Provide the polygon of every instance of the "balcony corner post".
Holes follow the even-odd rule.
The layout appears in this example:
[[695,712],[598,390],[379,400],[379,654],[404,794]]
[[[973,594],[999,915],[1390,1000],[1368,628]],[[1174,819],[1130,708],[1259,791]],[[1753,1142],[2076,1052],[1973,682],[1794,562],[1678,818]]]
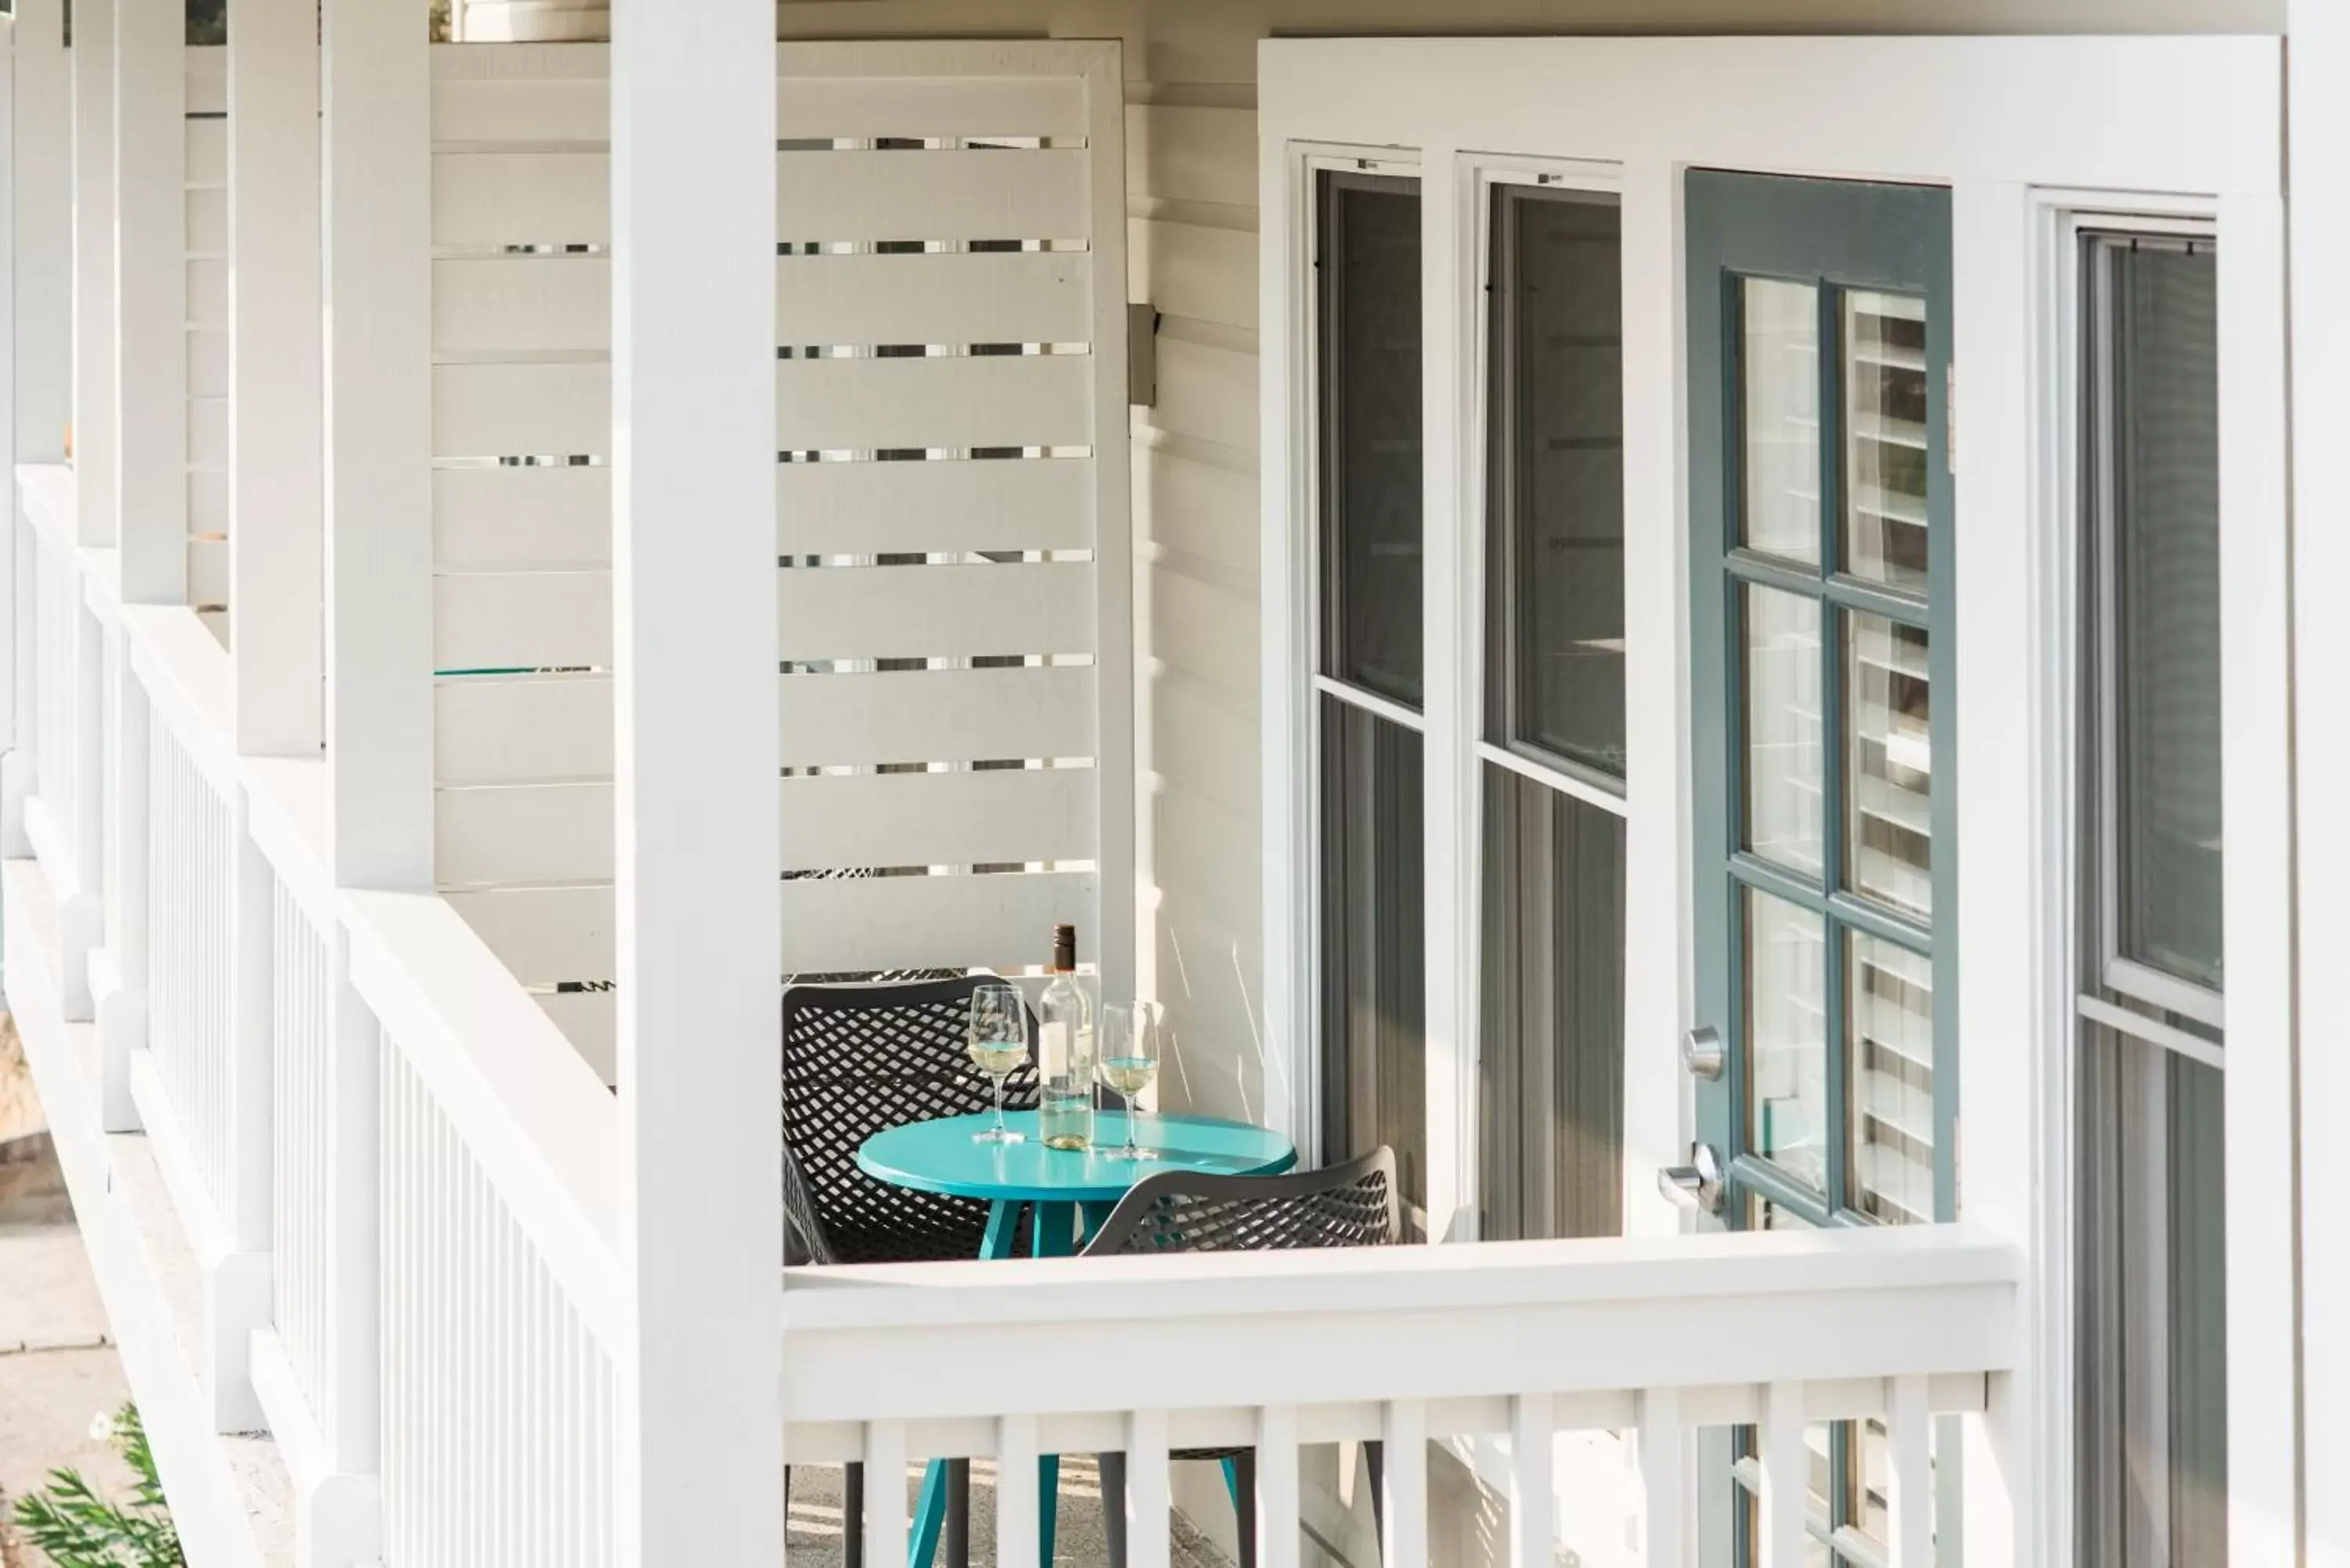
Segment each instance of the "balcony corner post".
[[775,1111],[781,963],[777,726],[739,720],[775,711],[777,670],[776,61],[773,0],[620,0],[612,20],[614,628],[621,1280],[629,1297],[617,1365],[616,1561],[624,1568],[681,1563],[772,1564],[783,1557],[780,1126]]

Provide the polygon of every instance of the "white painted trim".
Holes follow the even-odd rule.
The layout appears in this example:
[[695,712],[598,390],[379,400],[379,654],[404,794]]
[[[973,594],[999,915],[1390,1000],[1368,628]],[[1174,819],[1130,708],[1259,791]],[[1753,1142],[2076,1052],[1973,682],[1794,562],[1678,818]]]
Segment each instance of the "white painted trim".
[[2350,815],[2337,806],[2338,781],[2350,775],[2350,711],[2327,696],[2333,673],[2350,668],[2350,625],[2334,591],[2350,568],[2350,533],[2344,530],[2337,473],[2342,431],[2350,427],[2350,322],[2332,296],[2333,261],[2350,248],[2350,13],[2329,0],[2292,0],[2288,13],[2290,230],[2293,608],[2296,710],[2293,731],[2299,786],[2296,987],[2299,1018],[2309,1034],[2299,1059],[2299,1241],[2303,1474],[2315,1481],[2301,1496],[2303,1562],[2311,1568],[2350,1568],[2350,1490],[2337,1482],[2350,1468],[2350,1431],[2333,1407],[2350,1386],[2350,1235],[2321,1182],[2341,1106],[2350,1103],[2350,1058],[2314,1027],[2337,1003],[2338,955],[2350,950],[2350,904],[2340,897],[2337,878],[2350,859]]
[[2230,1561],[2248,1563],[2293,1562],[2303,1490],[2299,1438],[2298,1141],[2294,943],[2291,532],[2288,510],[2284,210],[2273,193],[2221,196],[2218,270],[2222,746],[2230,763],[2223,794],[2225,981],[2229,997],[2225,1127]]

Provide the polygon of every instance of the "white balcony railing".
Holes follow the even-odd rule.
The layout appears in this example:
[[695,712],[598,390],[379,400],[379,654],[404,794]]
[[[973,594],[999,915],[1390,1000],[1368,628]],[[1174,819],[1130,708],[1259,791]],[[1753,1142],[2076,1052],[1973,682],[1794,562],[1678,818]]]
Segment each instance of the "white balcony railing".
[[[338,892],[328,867],[324,763],[235,755],[227,651],[191,609],[120,605],[111,551],[75,545],[70,471],[30,468],[18,476],[16,538],[33,579],[31,785],[22,825],[48,897],[36,919],[12,907],[11,984],[78,1194],[117,1188],[107,1131],[142,1131],[178,1233],[141,1239],[151,1283],[182,1326],[179,1344],[125,1344],[126,1362],[174,1376],[135,1387],[191,1543],[209,1539],[205,1512],[182,1497],[213,1433],[267,1428],[292,1484],[297,1561],[588,1566],[611,1560],[619,1290],[613,1243],[617,1110],[608,1088],[461,918],[439,896]],[[175,1286],[168,1256],[184,1256],[203,1283]],[[109,1083],[126,1086],[122,1108],[104,1112]]]
[[[1471,1248],[791,1270],[785,1298],[786,1453],[799,1462],[862,1459],[872,1475],[898,1474],[910,1459],[986,1455],[1008,1476],[1040,1454],[1120,1449],[1128,1455],[1130,1547],[1135,1568],[1167,1563],[1170,1450],[1249,1444],[1258,1449],[1258,1561],[1269,1568],[1298,1562],[1300,1444],[1386,1439],[1384,1563],[1416,1566],[1429,1561],[1429,1441],[1508,1453],[1513,1562],[1532,1568],[1555,1563],[1553,1439],[1565,1431],[1635,1433],[1640,1490],[1638,1562],[1678,1565],[1687,1561],[1691,1438],[1699,1427],[1756,1425],[1765,1563],[1806,1562],[1810,1422],[1877,1418],[1890,1435],[1890,1563],[1929,1564],[1933,1500],[1928,1474],[1931,1417],[1985,1407],[1987,1372],[2010,1366],[2018,1260],[2007,1246],[1956,1226],[1823,1233],[1495,1244]],[[997,1562],[1035,1561],[1038,1524],[1033,1488],[1003,1485],[997,1493]],[[902,1564],[907,1501],[900,1488],[868,1486],[868,1563]]]

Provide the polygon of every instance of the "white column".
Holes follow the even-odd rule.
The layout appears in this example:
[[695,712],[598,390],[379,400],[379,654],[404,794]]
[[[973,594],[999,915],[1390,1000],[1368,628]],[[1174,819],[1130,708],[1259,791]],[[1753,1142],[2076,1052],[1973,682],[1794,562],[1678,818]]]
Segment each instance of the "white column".
[[432,888],[432,576],[429,56],[425,31],[407,7],[374,0],[328,0],[324,9],[325,495],[328,672],[326,728],[332,784],[336,886],[414,891]]
[[180,5],[130,0],[115,21],[113,285],[115,346],[113,451],[122,599],[129,604],[181,604],[186,602],[186,276],[185,21]]
[[[133,3],[114,19],[114,148],[115,490],[120,517],[118,563],[122,600],[133,604],[182,604],[186,589],[185,26],[179,8]],[[108,1130],[134,1131],[139,1124],[129,1089],[130,1053],[146,1045],[143,963],[147,919],[145,700],[119,625],[107,632],[103,673],[114,741],[104,761],[112,817],[105,863],[106,947],[90,959],[90,984],[101,1062],[101,1113]]]
[[[2350,667],[2350,625],[2329,591],[2350,568],[2350,532],[2330,456],[2350,415],[2350,323],[2329,296],[2325,282],[2350,243],[2350,13],[2334,0],[2293,0],[2288,21],[2292,420],[2296,762],[2299,780],[2297,944],[2301,1020],[2324,1020],[2334,1007],[2331,957],[2350,944],[2350,908],[2335,893],[2343,867],[2350,865],[2350,816],[2331,803],[2350,760],[2350,711],[2326,694],[2335,673]],[[2334,1400],[2350,1394],[2350,1231],[2335,1213],[2327,1166],[2308,1157],[2331,1146],[2334,1114],[2350,1099],[2350,1057],[2314,1030],[2299,1053],[2301,1327],[2302,1473],[2314,1480],[2303,1493],[2304,1563],[2311,1568],[2350,1568],[2350,1492],[2333,1481],[2350,1465],[2350,1432],[2330,1416]]]
[[620,1563],[775,1563],[784,1550],[780,1412],[780,1128],[775,1111],[780,951],[777,799],[776,673],[775,63],[773,0],[621,0],[613,21],[613,353],[619,1057],[623,1154],[622,1244],[635,1332],[622,1356],[618,1488]]
[[[71,396],[71,317],[59,304],[69,296],[72,285],[70,182],[71,131],[68,62],[63,46],[60,0],[17,0],[11,29],[14,60],[13,84],[15,358],[14,390],[15,462],[49,464],[63,461]],[[31,722],[20,691],[19,720]]]
[[[13,426],[15,462],[62,462],[71,401],[71,315],[60,306],[72,290],[71,192],[71,109],[59,0],[18,0],[10,29],[13,57],[11,133],[13,158]],[[19,524],[13,466],[6,478],[14,616],[11,750],[0,765],[0,849],[14,857],[31,854],[22,820],[25,801],[35,786],[36,627],[35,612],[36,543]]]
[[85,545],[110,545],[115,539],[114,306],[113,29],[116,0],[76,0],[72,21],[71,78],[73,172],[71,213],[73,240],[72,440],[78,493],[77,536]]
[[[432,706],[430,58],[421,15],[379,0],[325,0],[320,79],[324,321],[323,426],[325,734],[332,806],[332,874],[338,888],[423,891],[432,888]],[[374,1471],[379,1355],[378,1274],[377,1025],[349,982],[348,948],[338,935],[327,1086],[332,1156],[328,1166],[330,1396],[327,1443],[331,1469],[296,1523],[313,1551],[352,1546],[354,1561],[374,1525],[362,1477]],[[257,399],[239,419],[298,421],[297,367],[305,327],[276,300],[239,292],[233,311],[235,392]],[[254,13],[255,57],[241,64],[231,127],[248,100],[272,123],[291,129],[301,117],[300,86],[269,79],[278,68],[301,71],[301,0],[237,0],[231,40]],[[291,748],[298,716],[274,678],[255,672],[273,693],[249,722],[255,689],[239,675],[240,747]],[[233,561],[233,593],[270,596],[270,637],[299,641],[284,593],[296,569],[251,558]],[[299,552],[300,485],[269,476],[258,528]],[[237,245],[278,243],[307,220],[270,211],[257,190],[251,208],[232,218]],[[239,508],[267,454],[267,428],[300,441],[299,423],[235,428]],[[233,178],[296,178],[297,152],[246,145],[232,152]],[[297,271],[299,251],[265,264]]]
[[230,541],[237,750],[244,754],[317,758],[323,743],[322,315],[320,228],[319,57],[317,0],[231,0],[228,45],[230,272]]

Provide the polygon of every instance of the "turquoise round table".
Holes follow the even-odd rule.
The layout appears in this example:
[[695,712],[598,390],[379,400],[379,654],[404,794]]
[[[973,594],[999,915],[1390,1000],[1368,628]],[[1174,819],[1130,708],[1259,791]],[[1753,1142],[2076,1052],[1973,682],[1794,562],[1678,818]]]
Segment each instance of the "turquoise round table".
[[[1036,1257],[1067,1256],[1083,1246],[1129,1188],[1148,1175],[1176,1169],[1240,1175],[1280,1173],[1295,1163],[1295,1147],[1280,1133],[1242,1123],[1198,1116],[1147,1115],[1137,1120],[1137,1140],[1158,1158],[1137,1161],[1116,1159],[1107,1152],[1125,1143],[1126,1113],[1097,1112],[1094,1147],[1084,1150],[1050,1150],[1040,1141],[1034,1110],[1006,1112],[1005,1125],[1025,1136],[1018,1144],[980,1144],[972,1136],[993,1124],[990,1114],[916,1122],[886,1130],[865,1141],[857,1158],[861,1171],[877,1180],[916,1190],[980,1199],[992,1207],[980,1254],[983,1259],[1011,1258],[1023,1210],[1033,1210],[1032,1249]],[[967,1469],[934,1460],[927,1467],[910,1548],[910,1568],[930,1568],[948,1514],[948,1485],[967,1488]],[[1057,1455],[1040,1459],[1040,1559],[1048,1568],[1053,1560],[1055,1511],[1057,1500]],[[956,1568],[966,1559],[962,1551],[949,1551]]]

